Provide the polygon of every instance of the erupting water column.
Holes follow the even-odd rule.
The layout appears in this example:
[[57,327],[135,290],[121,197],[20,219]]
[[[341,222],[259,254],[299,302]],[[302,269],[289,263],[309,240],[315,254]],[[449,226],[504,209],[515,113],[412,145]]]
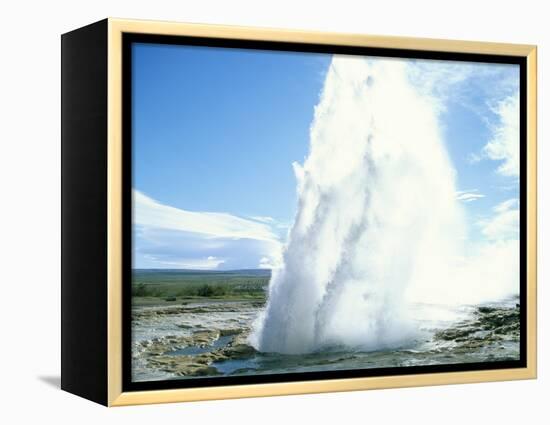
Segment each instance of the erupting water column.
[[462,230],[462,215],[455,199],[455,175],[439,133],[436,113],[432,100],[419,94],[408,79],[406,61],[339,56],[333,58],[310,131],[310,152],[303,165],[294,164],[297,181],[298,209],[283,256],[283,267],[273,272],[267,308],[256,324],[251,340],[260,351],[296,354],[341,345],[374,349],[398,345],[411,336],[411,327],[403,313],[406,294],[416,279],[442,280],[437,271],[444,268],[426,266],[426,257],[433,264],[444,264],[452,259]]

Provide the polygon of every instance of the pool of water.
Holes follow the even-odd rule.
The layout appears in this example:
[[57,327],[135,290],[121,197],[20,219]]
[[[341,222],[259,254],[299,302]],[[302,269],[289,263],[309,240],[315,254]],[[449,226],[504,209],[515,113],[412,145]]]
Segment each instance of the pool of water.
[[260,369],[260,364],[256,357],[244,359],[234,359],[216,362],[212,363],[212,366],[216,368],[219,372],[225,375],[244,373]]

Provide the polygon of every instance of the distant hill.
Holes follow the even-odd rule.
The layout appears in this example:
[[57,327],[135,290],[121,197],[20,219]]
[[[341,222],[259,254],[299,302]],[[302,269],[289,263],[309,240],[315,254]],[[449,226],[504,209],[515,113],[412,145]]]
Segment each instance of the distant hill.
[[242,276],[259,277],[271,277],[271,269],[250,269],[228,270],[207,270],[185,269],[133,269],[133,273],[134,279],[164,276],[167,277],[187,277],[196,276],[205,277],[209,275],[219,277],[225,276],[230,277]]

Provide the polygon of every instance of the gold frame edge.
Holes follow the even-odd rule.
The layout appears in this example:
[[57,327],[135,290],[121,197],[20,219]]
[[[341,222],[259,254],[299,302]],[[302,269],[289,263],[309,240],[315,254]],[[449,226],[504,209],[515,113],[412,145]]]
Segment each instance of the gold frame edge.
[[[108,315],[108,406],[113,406],[269,396],[437,385],[528,379],[534,379],[537,375],[537,312],[536,289],[537,261],[537,147],[537,51],[534,45],[366,35],[214,25],[108,18],[108,144],[107,175],[108,253],[107,273],[108,277],[107,311]],[[287,42],[379,47],[383,48],[518,56],[527,58],[527,227],[527,367],[523,368],[422,374],[281,383],[258,384],[180,389],[122,392],[122,161],[122,33],[137,33]]]

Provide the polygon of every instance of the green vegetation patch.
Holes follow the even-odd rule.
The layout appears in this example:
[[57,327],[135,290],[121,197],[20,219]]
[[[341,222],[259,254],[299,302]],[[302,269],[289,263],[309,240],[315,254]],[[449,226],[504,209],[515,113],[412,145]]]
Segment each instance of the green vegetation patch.
[[134,270],[132,282],[132,297],[161,298],[167,301],[175,301],[180,298],[264,298],[271,274],[269,270],[250,270],[219,272],[176,270]]

